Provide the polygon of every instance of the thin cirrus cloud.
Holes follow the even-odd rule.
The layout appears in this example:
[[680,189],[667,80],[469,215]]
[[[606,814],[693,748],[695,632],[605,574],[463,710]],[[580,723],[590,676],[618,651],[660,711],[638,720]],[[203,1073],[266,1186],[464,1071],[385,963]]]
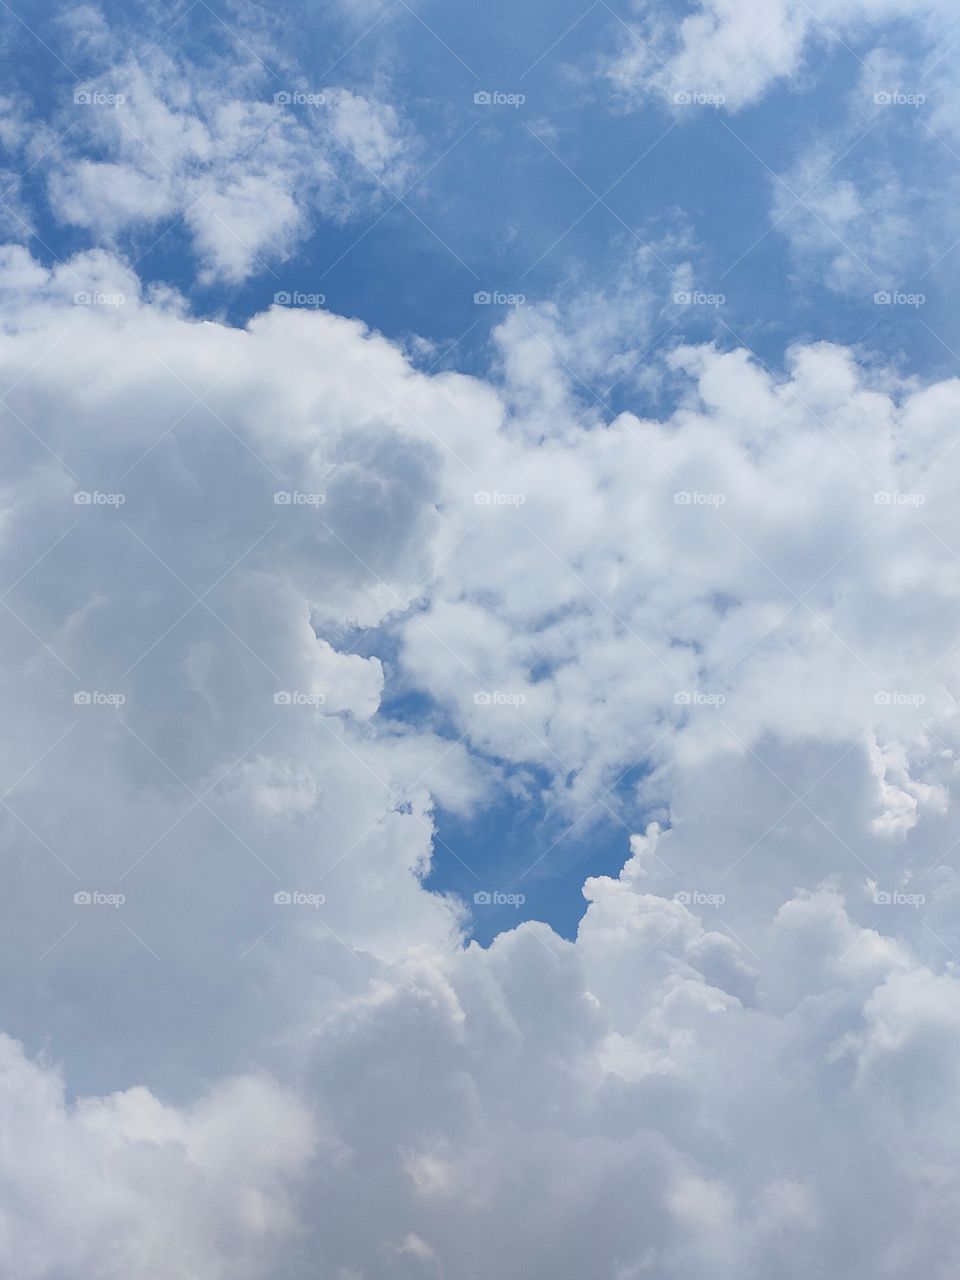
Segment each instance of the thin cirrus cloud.
[[[682,225],[625,253],[617,281],[583,270],[549,298],[517,299],[496,317],[483,368],[455,371],[441,321],[422,343],[340,315],[293,289],[230,323],[231,288],[311,246],[312,219],[403,164],[420,120],[356,85],[326,94],[324,131],[238,90],[215,102],[191,64],[117,60],[106,28],[84,10],[73,27],[109,55],[132,112],[90,117],[46,156],[36,212],[91,243],[7,243],[0,254],[2,429],[0,806],[3,1033],[0,1271],[27,1279],[473,1276],[750,1277],[952,1275],[957,1254],[957,903],[955,808],[958,572],[956,378],[809,333],[791,334],[774,368],[742,342],[696,274],[713,249]],[[183,217],[193,273],[220,294],[209,310],[136,262],[135,238]],[[534,795],[550,836],[504,873],[493,809],[526,815]],[[799,63],[797,48],[766,50],[748,98]],[[556,888],[586,904],[576,932],[565,937],[550,909]],[[890,297],[873,314],[917,325],[923,312]],[[451,814],[484,837],[467,852],[448,841]],[[496,910],[516,913],[486,947],[471,938]],[[620,866],[601,869],[593,851],[612,828]],[[676,330],[697,304],[710,314],[700,335]],[[212,213],[193,210],[205,182],[217,193]],[[143,69],[177,66],[183,85]]]

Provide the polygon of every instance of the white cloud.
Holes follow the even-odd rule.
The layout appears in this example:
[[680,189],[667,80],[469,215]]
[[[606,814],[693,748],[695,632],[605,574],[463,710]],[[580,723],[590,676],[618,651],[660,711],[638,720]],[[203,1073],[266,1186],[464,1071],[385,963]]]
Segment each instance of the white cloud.
[[204,72],[154,50],[141,62],[126,59],[76,90],[91,101],[70,107],[69,132],[48,180],[52,207],[60,222],[85,229],[97,242],[111,246],[130,233],[141,253],[149,253],[156,241],[183,223],[201,266],[200,279],[238,282],[270,263],[284,261],[317,216],[340,221],[375,206],[383,186],[404,180],[413,133],[392,106],[341,88],[324,85],[266,91],[262,77],[238,70],[226,77],[218,66]]
[[[529,443],[509,428],[496,440],[457,439],[448,517],[463,538],[440,564],[428,608],[404,623],[404,660],[412,674],[454,710],[473,742],[501,758],[543,766],[560,779],[573,806],[584,807],[637,760],[659,763],[757,747],[766,735],[854,742],[871,727],[885,747],[900,741],[908,758],[930,754],[929,728],[951,735],[956,564],[949,531],[953,457],[948,438],[931,448],[930,393],[859,368],[848,351],[823,345],[794,349],[786,376],[774,378],[741,352],[682,347],[669,359],[679,387],[679,407],[661,423],[624,414],[603,428],[556,411],[552,436]],[[476,689],[510,691],[525,700],[476,710]]]
[[[541,417],[511,388],[456,375],[419,375],[387,340],[331,314],[276,307],[241,330],[194,319],[169,291],[144,297],[128,266],[98,251],[46,272],[15,246],[0,258],[7,333],[0,359],[8,415],[3,436],[2,691],[13,734],[0,735],[6,885],[0,911],[7,1032],[0,1086],[2,1176],[17,1214],[0,1233],[0,1270],[38,1280],[203,1275],[470,1276],[478,1257],[496,1275],[799,1277],[817,1267],[852,1276],[949,1275],[956,1249],[956,879],[951,872],[957,570],[952,436],[958,385],[920,386],[826,344],[796,348],[781,376],[711,344],[677,349],[656,369],[675,406],[659,420],[624,414],[605,425],[564,385]],[[652,767],[636,796],[662,824],[623,838],[623,873],[591,876],[575,943],[536,922],[464,948],[465,907],[424,889],[438,802],[465,814],[494,798],[506,772],[538,765],[553,778],[551,798],[589,841],[593,799],[639,760]],[[400,677],[453,718],[446,735],[385,719],[382,691]],[[610,334],[582,346],[560,329],[568,353],[608,367]],[[124,893],[123,904],[73,903],[75,892]],[[123,706],[73,700],[78,690],[125,696]],[[63,1063],[67,1091],[38,1054],[42,1047]],[[507,370],[516,351],[510,325],[499,334]],[[927,896],[922,908],[893,899],[904,888]],[[324,500],[274,502],[277,491]]]
[[960,87],[943,53],[951,41],[947,35],[909,60],[881,48],[866,53],[852,90],[840,101],[840,115],[834,126],[804,148],[788,170],[771,178],[772,224],[787,239],[800,285],[823,281],[831,290],[870,302],[876,293],[892,292],[921,298],[919,305],[951,290],[954,271],[952,209],[956,203],[953,122]]
[[170,1277],[260,1276],[294,1226],[291,1183],[315,1153],[310,1116],[300,1101],[266,1078],[248,1077],[225,1082],[188,1110],[166,1106],[143,1087],[107,1096],[67,1099],[60,1073],[28,1060],[15,1042],[0,1037],[0,1111],[3,1117],[2,1174],[7,1191],[0,1235],[0,1264],[7,1273],[31,1280],[57,1275],[92,1277],[146,1277],[160,1269]]
[[678,20],[666,6],[658,6],[630,31],[625,46],[607,69],[614,89],[630,99],[655,94],[689,115],[698,95],[720,96],[720,104],[733,112],[756,103],[778,86],[816,74],[816,61],[826,50],[852,44],[856,49],[890,23],[912,22],[922,36],[942,39],[955,25],[955,9],[943,0],[857,0],[856,4],[827,0],[704,0]]

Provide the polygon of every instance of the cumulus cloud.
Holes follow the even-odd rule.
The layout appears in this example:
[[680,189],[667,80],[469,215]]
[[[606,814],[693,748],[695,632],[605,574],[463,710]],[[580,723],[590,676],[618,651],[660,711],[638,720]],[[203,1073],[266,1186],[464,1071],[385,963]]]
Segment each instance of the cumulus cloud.
[[[919,761],[935,754],[931,728],[950,738],[953,719],[954,559],[950,544],[951,439],[920,423],[932,395],[954,396],[953,383],[921,391],[883,371],[869,375],[846,351],[825,344],[793,349],[786,374],[774,377],[740,351],[678,347],[666,363],[680,390],[678,408],[661,422],[623,414],[601,429],[559,416],[556,435],[530,442],[509,426],[493,446],[465,441],[457,446],[459,500],[448,512],[464,535],[440,565],[428,608],[403,624],[407,668],[451,707],[475,742],[492,755],[549,769],[575,804],[587,804],[635,763],[753,749],[770,734],[796,742],[808,737],[843,743],[871,730]],[[478,710],[476,689],[515,694]],[[904,643],[903,624],[924,617]],[[800,673],[812,666],[818,677],[811,688]]]
[[[106,1280],[140,1276],[470,1276],[479,1256],[499,1275],[752,1276],[949,1274],[956,1254],[956,876],[950,865],[956,765],[956,380],[922,384],[830,344],[796,345],[780,372],[708,341],[649,358],[665,411],[603,418],[576,390],[575,371],[619,377],[629,365],[613,323],[579,332],[559,308],[511,318],[499,332],[497,377],[419,373],[385,337],[328,312],[276,306],[239,327],[197,318],[170,288],[144,288],[124,260],[97,249],[50,268],[11,245],[0,256],[3,314],[2,685],[12,733],[1,735],[5,1032],[0,1051],[3,1178],[17,1214],[0,1233],[2,1269],[17,1276]],[[529,920],[483,948],[471,942],[465,904],[427,889],[438,806],[469,816],[521,777],[589,841],[593,818],[610,809],[624,822],[622,872],[588,877],[576,939]],[[386,691],[420,696],[433,711],[420,725],[387,715]],[[545,339],[549,372],[532,360],[520,319]]]
[[273,1251],[295,1227],[290,1186],[316,1151],[310,1116],[303,1104],[268,1079],[253,1076],[226,1081],[185,1111],[165,1105],[145,1089],[136,1087],[104,1097],[67,1098],[59,1071],[28,1059],[15,1041],[0,1037],[0,1108],[3,1138],[0,1153],[6,1190],[0,1258],[7,1273],[34,1280],[55,1275],[144,1277],[161,1269],[170,1277],[262,1275]]

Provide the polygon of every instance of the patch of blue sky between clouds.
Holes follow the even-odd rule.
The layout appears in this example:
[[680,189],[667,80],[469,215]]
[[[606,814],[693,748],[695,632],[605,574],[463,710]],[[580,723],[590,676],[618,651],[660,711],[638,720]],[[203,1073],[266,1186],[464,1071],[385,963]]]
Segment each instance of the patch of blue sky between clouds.
[[[908,235],[885,222],[896,198],[929,202],[956,171],[949,138],[938,143],[927,130],[944,88],[936,70],[921,79],[930,50],[917,39],[899,41],[889,92],[929,92],[921,109],[881,108],[871,100],[884,75],[865,73],[866,39],[824,40],[790,83],[772,82],[762,102],[737,109],[651,98],[620,106],[590,72],[616,51],[631,16],[604,4],[528,10],[519,26],[509,6],[496,13],[395,6],[294,11],[258,21],[204,5],[172,10],[128,46],[148,58],[186,59],[207,93],[271,105],[279,92],[295,99],[278,110],[310,131],[324,110],[309,101],[335,84],[387,103],[409,131],[410,157],[402,173],[371,174],[358,167],[357,187],[345,196],[304,193],[299,223],[239,254],[244,279],[197,281],[196,241],[178,207],[148,227],[117,234],[147,280],[162,280],[186,291],[200,311],[241,321],[283,293],[323,298],[332,311],[359,316],[391,337],[427,339],[433,359],[455,342],[455,366],[478,373],[490,364],[489,334],[510,303],[475,304],[475,295],[522,299],[529,307],[576,289],[607,289],[634,255],[652,245],[658,276],[649,282],[650,345],[710,334],[723,346],[744,342],[774,367],[798,336],[856,343],[936,372],[948,357],[929,329],[953,346],[949,255],[936,271]],[[84,131],[93,112],[72,108],[75,84],[97,81],[126,58],[124,13],[107,9],[104,27],[78,16],[68,41],[66,19],[41,14],[40,32],[51,53],[24,31],[7,33],[13,49],[24,53],[14,107],[53,131]],[[48,206],[49,161],[41,159],[25,180],[23,191],[48,259],[88,243],[94,229],[72,226]],[[925,295],[924,327],[905,309],[876,313],[873,294],[883,291]],[[723,300],[712,315],[694,301],[675,308],[674,294]],[[811,158],[811,136],[837,140]],[[839,289],[831,264],[847,263]],[[902,191],[889,191],[890,173],[898,173]],[[586,381],[604,403],[607,386]],[[296,45],[276,45],[296,27]],[[680,288],[672,273],[690,263]],[[683,240],[683,248],[670,252],[669,236]]]

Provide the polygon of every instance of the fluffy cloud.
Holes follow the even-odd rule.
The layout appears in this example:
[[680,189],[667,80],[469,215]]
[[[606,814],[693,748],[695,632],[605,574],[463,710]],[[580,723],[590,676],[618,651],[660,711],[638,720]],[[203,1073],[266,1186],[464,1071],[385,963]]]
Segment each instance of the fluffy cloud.
[[[454,956],[414,956],[378,973],[367,992],[332,1012],[312,1035],[303,1078],[313,1116],[265,1082],[237,1081],[181,1114],[139,1090],[65,1107],[56,1080],[7,1043],[3,1078],[6,1178],[27,1210],[3,1243],[4,1263],[16,1274],[114,1277],[153,1274],[264,1275],[321,1266],[336,1274],[470,1274],[478,1247],[501,1274],[579,1275],[587,1264],[617,1275],[655,1273],[688,1280],[708,1266],[719,1276],[800,1276],[825,1259],[855,1276],[896,1275],[913,1266],[946,1277],[956,1248],[955,1077],[957,981],[920,965],[907,948],[851,923],[838,896],[826,890],[791,899],[773,921],[758,999],[736,943],[710,933],[682,906],[602,878],[587,887],[592,902],[574,946],[535,923]],[[65,1192],[82,1185],[83,1194],[54,1195],[46,1168],[54,1153]]]
[[282,1242],[295,1225],[289,1186],[315,1152],[310,1116],[301,1103],[266,1078],[248,1077],[226,1082],[186,1111],[166,1106],[144,1088],[133,1088],[107,1097],[67,1099],[59,1072],[28,1060],[15,1042],[3,1036],[0,1043],[0,1161],[5,1192],[0,1256],[5,1271],[30,1280],[57,1275],[100,1277],[147,1276],[160,1268],[170,1277],[262,1275],[278,1240]]
[[[331,1244],[330,1264],[348,1262],[371,1275],[391,1248],[407,1256],[412,1274],[468,1274],[478,1245],[501,1274],[579,1274],[588,1264],[608,1274],[695,1277],[706,1266],[719,1275],[802,1275],[816,1259],[846,1266],[854,1275],[894,1274],[913,1264],[946,1276],[957,1243],[952,1223],[958,1186],[949,1166],[950,1135],[939,1129],[955,1100],[955,1080],[937,1068],[931,1048],[948,1037],[957,984],[918,965],[907,949],[851,924],[839,897],[827,890],[791,899],[774,920],[757,1000],[736,944],[711,934],[682,906],[635,892],[626,883],[598,880],[587,886],[592,901],[574,947],[532,924],[446,963],[444,974],[422,964],[393,973],[388,983],[319,1036],[321,1074],[356,1163],[351,1192],[377,1169],[390,1210],[370,1213],[384,1226],[355,1253]],[[370,1102],[359,1108],[355,1085]]]
[[76,88],[74,105],[61,115],[65,137],[49,176],[49,196],[54,213],[62,223],[82,228],[100,244],[115,245],[129,237],[143,255],[182,223],[201,267],[201,280],[239,282],[269,262],[284,261],[317,216],[340,221],[375,207],[383,191],[403,182],[408,170],[412,131],[392,106],[333,85],[289,86],[266,92],[264,76],[245,68],[225,76],[220,67],[201,69],[155,50],[139,62],[128,58]]
[[615,90],[631,98],[654,92],[676,106],[689,107],[692,95],[720,95],[722,104],[735,111],[757,102],[777,85],[812,73],[807,59],[815,51],[849,43],[860,45],[865,35],[899,21],[914,22],[923,36],[942,40],[954,25],[955,12],[944,0],[859,0],[852,4],[826,0],[705,0],[678,21],[661,5],[631,30],[625,46],[608,68]]
[[[0,1235],[4,1271],[29,1277],[104,1280],[153,1275],[472,1275],[479,1252],[498,1275],[801,1276],[822,1265],[853,1276],[948,1275],[956,1249],[956,874],[951,870],[957,574],[954,502],[956,382],[920,386],[827,345],[797,347],[780,375],[711,344],[676,349],[653,370],[673,407],[658,420],[625,413],[605,425],[564,385],[544,413],[517,316],[499,334],[504,382],[418,373],[386,339],[336,315],[276,307],[240,328],[195,319],[170,290],[146,291],[121,260],[95,251],[48,271],[15,246],[2,255],[4,428],[2,687],[12,733],[1,735],[5,1031],[0,1088],[2,1176],[17,1214]],[[576,941],[529,921],[483,948],[468,943],[464,905],[426,890],[437,803],[466,815],[521,776],[588,834],[592,809],[661,817],[635,834],[619,876],[591,876]],[[385,689],[419,693],[437,713],[421,729],[382,711]],[[578,351],[573,330],[547,327],[567,358],[608,371],[608,334]],[[651,770],[626,796],[620,777],[639,760]]]
[[[930,729],[952,740],[956,579],[950,507],[955,452],[930,415],[936,400],[955,403],[955,383],[924,390],[860,368],[848,352],[825,344],[793,350],[786,375],[775,378],[740,351],[680,347],[666,361],[677,382],[677,409],[662,422],[624,414],[602,429],[560,416],[553,436],[528,442],[519,421],[490,447],[476,439],[456,445],[459,501],[448,509],[462,537],[440,564],[429,606],[404,625],[404,660],[409,670],[455,711],[464,730],[489,754],[548,769],[577,804],[588,803],[633,765],[755,749],[769,734],[794,743],[810,737],[843,744],[875,731],[883,746],[901,742],[907,761],[935,755]],[[476,690],[502,692],[489,706],[476,706]],[[818,671],[812,687],[801,672]]]

